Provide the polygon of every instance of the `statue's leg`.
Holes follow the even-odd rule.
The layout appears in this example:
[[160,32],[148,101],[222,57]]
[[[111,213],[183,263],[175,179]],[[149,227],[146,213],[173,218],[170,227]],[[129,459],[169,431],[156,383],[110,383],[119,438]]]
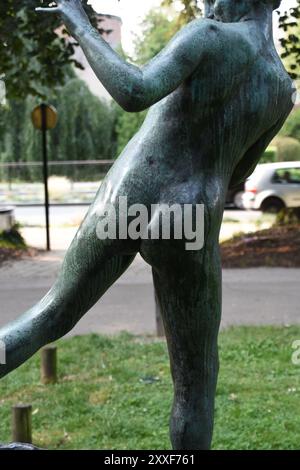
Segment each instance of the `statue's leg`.
[[129,266],[133,260],[138,249],[133,242],[125,240],[98,240],[96,231],[98,218],[91,209],[74,239],[65,257],[58,279],[45,297],[32,308],[15,321],[0,329],[0,341],[6,346],[6,365],[0,365],[0,378],[23,363],[41,347],[65,335],[95,303]]
[[207,246],[197,256],[187,252],[185,259],[180,260],[166,261],[165,266],[154,269],[154,280],[164,322],[170,358],[172,376],[174,384],[174,400],[170,425],[171,440],[174,449],[180,450],[187,449],[209,449],[211,445],[214,413],[214,402],[218,371],[218,350],[217,341],[221,312],[221,272],[218,246],[216,241],[213,246]]

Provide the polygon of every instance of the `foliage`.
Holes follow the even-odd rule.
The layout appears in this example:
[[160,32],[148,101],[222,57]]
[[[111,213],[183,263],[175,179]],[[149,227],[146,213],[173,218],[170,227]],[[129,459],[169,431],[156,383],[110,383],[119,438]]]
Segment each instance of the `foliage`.
[[128,113],[124,111],[121,107],[115,104],[114,106],[115,112],[115,120],[116,118],[115,127],[115,131],[117,138],[117,146],[115,156],[116,157],[122,152],[130,140],[137,132],[140,128],[143,123],[146,116],[147,112],[146,110],[141,112],[135,113]]
[[80,79],[74,78],[67,83],[59,93],[57,99],[52,102],[57,108],[59,116],[59,125],[53,131],[51,135],[49,154],[49,159],[60,160],[78,160],[108,158],[110,154],[112,123],[110,108],[107,104],[91,93],[87,85]]
[[260,161],[260,163],[269,163],[276,162],[277,160],[277,148],[274,146],[269,146],[265,151]]
[[[57,108],[59,118],[57,127],[48,134],[48,158],[53,161],[98,159],[111,157],[112,143],[113,117],[110,106],[92,94],[84,82],[76,78],[71,78],[57,93],[49,97],[50,102]],[[41,133],[34,129],[30,117],[32,111],[36,104],[36,98],[28,97],[25,101],[13,100],[9,101],[5,112],[6,132],[2,146],[1,161],[16,161],[29,162],[41,160]],[[39,167],[21,171],[23,179],[41,180],[41,171]],[[62,174],[75,178],[74,169],[63,167],[55,167],[55,174]],[[86,171],[86,176],[93,174],[95,169],[91,168]],[[84,176],[83,171],[80,176]]]
[[297,208],[285,208],[280,211],[277,215],[276,218],[275,225],[295,225],[300,224],[300,207],[295,207]]
[[280,135],[288,137],[291,137],[298,140],[300,143],[300,108],[298,108],[293,111],[288,118],[285,123],[280,132]]
[[24,139],[24,128],[26,112],[26,102],[17,100],[18,101],[13,101],[2,110],[3,126],[2,132],[3,134],[1,158],[1,162],[12,161],[11,157],[13,154],[13,160],[18,162],[23,160],[24,145],[23,141]]
[[162,49],[168,42],[172,36],[176,23],[176,19],[169,19],[166,11],[161,9],[151,9],[144,19],[141,25],[141,33],[135,40],[135,51],[136,61],[140,64],[144,64],[150,60],[162,50]]
[[178,15],[176,23],[177,25],[177,29],[181,28],[185,24],[202,15],[202,11],[199,4],[202,3],[198,0],[162,0],[162,6],[172,6],[180,4],[180,12]]
[[[148,338],[130,336],[126,333],[114,338],[91,335],[62,340],[58,344],[59,370],[59,384],[46,386],[40,384],[39,355],[35,357],[0,382],[1,407],[0,412],[0,441],[9,443],[11,406],[19,402],[31,403],[33,407],[33,440],[36,445],[52,449],[170,449],[168,428],[169,416],[172,403],[172,387],[166,343],[162,341],[152,341]],[[293,352],[292,345],[295,339],[300,338],[300,327],[239,327],[222,331],[220,335],[220,361],[221,365],[216,398],[216,421],[213,444],[213,449],[298,449],[300,436],[299,396],[300,392],[299,366],[293,365],[291,358]]]
[[[57,15],[36,14],[35,7],[49,3],[42,0],[7,0],[0,2],[0,77],[5,79],[8,98],[23,98],[29,95],[44,97],[45,88],[54,88],[64,83],[65,77],[65,68],[71,64],[82,68],[82,66],[72,58],[74,52],[75,42],[70,38],[65,30],[62,36],[62,23]],[[83,0],[83,4],[93,24],[96,25],[94,10],[87,4],[88,0]]]
[[277,151],[277,161],[281,162],[282,161],[300,161],[300,142],[292,137],[278,136],[274,141],[274,145],[276,145]]
[[283,49],[281,56],[284,60],[291,77],[295,79],[300,76],[300,40],[299,36],[300,30],[300,0],[297,0],[296,6],[292,8],[287,12],[282,15],[279,20],[279,27],[283,30],[284,34],[280,41]]
[[22,249],[26,248],[26,244],[25,241],[19,231],[19,227],[20,226],[16,225],[11,228],[11,229],[0,232],[0,248],[7,248]]

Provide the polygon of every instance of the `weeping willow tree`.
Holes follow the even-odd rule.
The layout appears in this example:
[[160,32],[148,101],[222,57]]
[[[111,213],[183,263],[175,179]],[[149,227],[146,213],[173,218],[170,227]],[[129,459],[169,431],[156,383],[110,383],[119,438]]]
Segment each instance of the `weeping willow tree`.
[[[113,141],[113,128],[114,116],[110,105],[93,95],[85,83],[77,78],[70,78],[66,84],[55,94],[50,97],[50,101],[57,108],[59,118],[57,127],[48,134],[48,160],[57,161],[110,159],[112,155]],[[40,161],[41,155],[41,136],[39,131],[35,130],[31,122],[31,113],[37,102],[35,97],[29,97],[25,100],[10,100],[7,104],[4,114],[6,126],[2,131],[3,136],[0,157],[2,162],[31,162]],[[94,167],[82,171],[78,174],[74,173],[74,168],[69,166],[58,166],[53,168],[51,172],[58,175],[62,174],[70,177],[91,178],[97,178]],[[32,167],[19,173],[21,179],[37,180],[41,179],[41,169],[37,167]]]

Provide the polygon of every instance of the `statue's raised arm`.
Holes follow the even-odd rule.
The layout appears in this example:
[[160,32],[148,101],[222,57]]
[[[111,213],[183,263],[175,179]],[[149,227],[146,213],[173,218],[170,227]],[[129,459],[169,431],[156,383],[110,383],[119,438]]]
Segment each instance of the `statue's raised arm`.
[[[230,32],[223,29],[221,24],[204,19],[195,20],[179,31],[164,49],[152,60],[141,68],[126,62],[117,52],[112,49],[91,24],[83,8],[81,0],[56,0],[57,7],[47,8],[37,8],[38,12],[60,15],[69,32],[79,43],[96,75],[111,95],[125,110],[135,112],[146,109],[172,92],[186,79],[192,74],[202,61],[214,61],[217,69],[218,62],[224,59],[225,51],[230,52],[232,47],[228,42],[228,36]],[[239,45],[239,49],[244,56],[239,65],[242,68],[248,64],[251,59],[250,48],[245,49],[245,42],[235,34],[235,42]],[[238,54],[235,60],[238,65]]]

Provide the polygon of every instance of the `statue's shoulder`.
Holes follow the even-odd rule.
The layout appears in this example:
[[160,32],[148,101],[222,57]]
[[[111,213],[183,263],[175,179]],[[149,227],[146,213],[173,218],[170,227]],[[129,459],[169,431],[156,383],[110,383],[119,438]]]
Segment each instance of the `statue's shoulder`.
[[260,38],[253,36],[250,32],[248,25],[241,23],[225,23],[216,21],[211,19],[201,18],[192,21],[186,26],[192,34],[201,36],[202,41],[204,37],[206,49],[211,56],[216,60],[220,60],[230,56],[238,65],[239,62],[246,63],[253,61],[258,56],[260,48]]

